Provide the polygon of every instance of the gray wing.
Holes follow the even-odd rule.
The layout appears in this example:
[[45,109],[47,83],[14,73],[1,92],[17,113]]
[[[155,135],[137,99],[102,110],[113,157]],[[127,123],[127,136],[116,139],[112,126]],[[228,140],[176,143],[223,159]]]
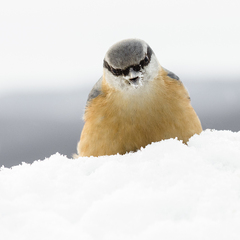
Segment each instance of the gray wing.
[[88,96],[87,102],[87,106],[91,100],[95,98],[102,93],[101,89],[102,85],[102,76],[95,84],[92,89]]
[[[173,79],[177,80],[181,82],[179,77],[172,72],[166,69],[166,68],[162,68],[167,72],[167,76],[168,76]],[[187,92],[189,100],[191,100],[187,89],[185,88]]]
[[178,80],[180,80],[180,78],[172,72],[166,69],[166,68],[162,68],[167,72],[167,76],[168,76],[173,79]]

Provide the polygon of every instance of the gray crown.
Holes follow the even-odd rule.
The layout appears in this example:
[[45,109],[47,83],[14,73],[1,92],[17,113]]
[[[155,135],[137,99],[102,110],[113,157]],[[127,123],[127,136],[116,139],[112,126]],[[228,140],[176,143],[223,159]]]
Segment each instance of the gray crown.
[[108,50],[106,54],[105,59],[112,67],[120,69],[124,69],[129,66],[139,64],[140,61],[144,58],[147,51],[148,44],[144,42],[144,41],[136,39],[128,39],[119,42],[115,44]]

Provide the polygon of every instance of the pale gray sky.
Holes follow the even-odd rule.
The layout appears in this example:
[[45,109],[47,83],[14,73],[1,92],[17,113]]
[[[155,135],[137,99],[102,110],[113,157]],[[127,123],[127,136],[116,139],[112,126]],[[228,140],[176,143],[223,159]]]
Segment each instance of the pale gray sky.
[[24,0],[20,1],[14,0],[0,2],[0,91],[25,90],[55,88],[63,88],[92,84],[102,75],[102,61],[106,51],[111,45],[120,40],[134,37],[143,39],[152,47],[162,65],[183,78],[188,75],[194,80],[196,76],[204,80],[209,76],[215,79],[219,76],[240,76],[239,58],[240,54],[240,17],[239,13],[240,1],[236,0],[225,1],[221,0],[150,0],[146,1],[134,0],[123,0],[119,1],[105,0],[100,1],[94,0],[83,1],[71,0],[46,0],[36,1]]

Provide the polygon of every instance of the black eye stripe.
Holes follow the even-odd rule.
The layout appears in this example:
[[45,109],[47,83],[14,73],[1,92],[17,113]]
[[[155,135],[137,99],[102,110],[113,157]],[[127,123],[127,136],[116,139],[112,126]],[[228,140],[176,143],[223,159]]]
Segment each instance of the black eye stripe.
[[130,68],[127,68],[122,71],[124,76],[128,75],[130,70]]
[[135,65],[137,66],[133,66],[133,70],[136,71],[140,71],[141,67],[141,65]]
[[153,53],[152,49],[148,46],[147,51],[147,55],[149,59],[150,62],[152,54]]
[[107,62],[107,61],[104,60],[103,66],[109,70],[113,75],[118,76],[122,75],[123,73],[124,72],[120,69],[116,69],[110,66]]
[[147,54],[144,58],[143,61],[142,59],[138,65],[132,65],[123,70],[121,69],[116,69],[109,65],[105,59],[104,60],[103,66],[109,70],[113,75],[118,76],[123,75],[125,76],[129,74],[130,68],[133,68],[134,71],[140,71],[142,67],[143,68],[148,65],[151,59],[152,53],[153,53],[152,49],[148,46],[147,50]]

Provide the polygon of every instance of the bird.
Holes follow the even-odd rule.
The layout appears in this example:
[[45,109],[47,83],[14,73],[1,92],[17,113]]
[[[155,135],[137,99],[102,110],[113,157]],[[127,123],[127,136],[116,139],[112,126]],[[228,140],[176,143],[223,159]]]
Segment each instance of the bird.
[[186,144],[190,138],[195,134],[200,134],[202,130],[201,123],[195,111],[191,105],[191,101],[188,93],[179,77],[172,72],[161,66],[155,54],[149,45],[144,40],[132,38],[120,41],[111,46],[105,55],[103,62],[103,74],[93,87],[88,97],[83,118],[85,122],[81,133],[80,140],[77,145],[77,157],[84,157],[123,154],[131,152],[135,152],[153,142],[158,142],[165,139],[176,138]]

